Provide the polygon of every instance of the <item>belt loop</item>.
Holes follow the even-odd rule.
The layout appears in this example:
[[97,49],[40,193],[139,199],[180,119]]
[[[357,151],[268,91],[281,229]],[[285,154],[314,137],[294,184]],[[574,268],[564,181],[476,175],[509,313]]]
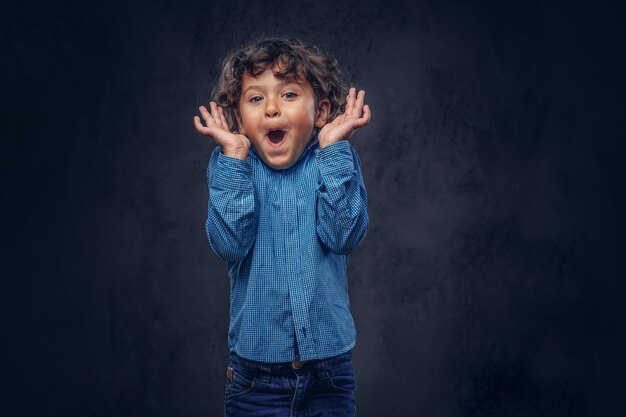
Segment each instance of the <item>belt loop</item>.
[[266,382],[266,383],[270,382],[271,378],[271,365],[261,365],[258,370],[259,381]]
[[324,364],[324,360],[320,360],[315,362],[315,368],[319,379],[322,381],[326,380],[330,378],[327,370]]

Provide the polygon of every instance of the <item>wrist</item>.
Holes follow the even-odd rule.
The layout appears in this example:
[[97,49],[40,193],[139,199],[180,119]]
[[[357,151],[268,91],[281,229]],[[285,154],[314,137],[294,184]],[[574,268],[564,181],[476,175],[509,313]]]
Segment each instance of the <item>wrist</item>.
[[323,149],[327,147],[344,139],[342,139],[338,140],[330,141],[318,140],[320,149]]
[[320,149],[323,149],[341,142],[347,142],[347,139],[338,139],[340,140],[328,141],[319,141],[318,139]]
[[248,149],[244,148],[223,148],[223,149],[222,153],[226,156],[231,157],[242,160],[246,160],[248,153]]

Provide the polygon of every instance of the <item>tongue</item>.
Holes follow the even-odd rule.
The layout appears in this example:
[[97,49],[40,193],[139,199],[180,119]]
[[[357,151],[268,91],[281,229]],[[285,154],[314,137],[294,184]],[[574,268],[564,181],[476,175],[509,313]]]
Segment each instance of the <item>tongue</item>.
[[271,142],[276,144],[281,142],[283,140],[284,136],[284,132],[280,130],[277,130],[269,132],[268,137]]

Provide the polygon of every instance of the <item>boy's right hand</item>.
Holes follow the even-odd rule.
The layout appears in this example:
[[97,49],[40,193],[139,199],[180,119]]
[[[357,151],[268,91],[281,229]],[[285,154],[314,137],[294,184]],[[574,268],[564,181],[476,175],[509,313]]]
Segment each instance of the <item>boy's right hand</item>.
[[243,160],[247,157],[250,146],[250,141],[245,135],[232,133],[229,129],[222,109],[214,101],[210,102],[211,114],[205,106],[200,106],[199,110],[205,122],[206,126],[203,125],[199,116],[194,116],[194,124],[198,132],[202,135],[212,137],[216,144],[222,147],[223,154],[227,156]]

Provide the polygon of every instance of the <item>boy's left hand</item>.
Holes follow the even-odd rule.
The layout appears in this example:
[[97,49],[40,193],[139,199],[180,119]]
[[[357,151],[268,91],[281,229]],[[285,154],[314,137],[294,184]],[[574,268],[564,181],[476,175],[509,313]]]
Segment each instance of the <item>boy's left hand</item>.
[[331,122],[325,125],[320,131],[318,137],[320,148],[323,148],[331,144],[348,138],[353,134],[355,130],[364,126],[368,125],[371,117],[371,112],[369,106],[364,104],[365,91],[361,90],[356,95],[356,90],[353,86],[349,91],[346,102],[346,107],[344,113],[338,116]]

